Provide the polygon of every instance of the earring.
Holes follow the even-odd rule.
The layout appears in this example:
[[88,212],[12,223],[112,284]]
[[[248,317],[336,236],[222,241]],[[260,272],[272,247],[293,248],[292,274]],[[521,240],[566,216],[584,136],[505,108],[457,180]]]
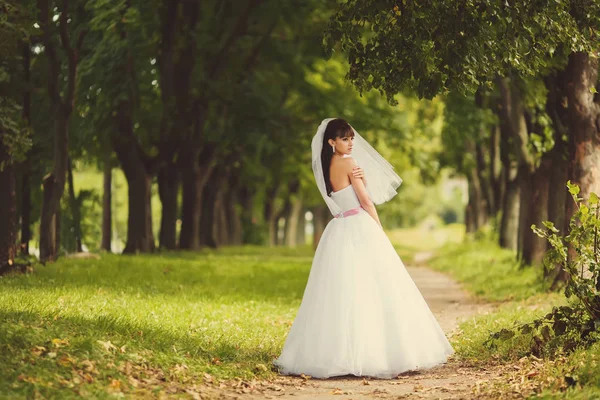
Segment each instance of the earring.
[[332,145],[332,152],[335,153],[335,145]]

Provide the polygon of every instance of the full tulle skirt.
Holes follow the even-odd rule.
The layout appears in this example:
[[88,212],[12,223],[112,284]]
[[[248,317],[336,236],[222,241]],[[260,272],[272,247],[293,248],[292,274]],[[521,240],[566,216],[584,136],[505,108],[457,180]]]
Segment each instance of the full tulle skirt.
[[365,211],[356,215],[332,220],[323,233],[315,254],[300,308],[287,337],[281,354],[274,362],[282,374],[291,375],[305,374],[318,378],[346,375],[392,378],[406,371],[431,367],[445,362],[453,350],[442,330],[383,230]]

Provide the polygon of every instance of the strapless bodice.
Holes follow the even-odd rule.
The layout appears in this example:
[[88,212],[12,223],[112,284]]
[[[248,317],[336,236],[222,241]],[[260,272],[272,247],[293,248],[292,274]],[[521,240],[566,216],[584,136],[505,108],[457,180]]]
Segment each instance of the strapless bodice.
[[336,192],[331,192],[331,197],[340,208],[342,212],[358,207],[361,205],[359,200],[351,184],[350,185]]

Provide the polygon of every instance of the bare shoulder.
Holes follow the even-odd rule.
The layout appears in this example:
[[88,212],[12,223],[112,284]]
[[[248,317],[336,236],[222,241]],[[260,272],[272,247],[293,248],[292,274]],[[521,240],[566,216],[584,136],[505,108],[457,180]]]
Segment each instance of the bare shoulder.
[[340,165],[345,169],[351,170],[353,167],[357,165],[356,160],[351,156],[346,156],[348,157],[341,158],[339,161]]

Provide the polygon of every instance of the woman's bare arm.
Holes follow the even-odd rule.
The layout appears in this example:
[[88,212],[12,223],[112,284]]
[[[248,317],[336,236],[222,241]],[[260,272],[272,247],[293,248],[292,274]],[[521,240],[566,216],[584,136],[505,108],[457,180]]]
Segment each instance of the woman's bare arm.
[[382,226],[380,221],[374,204],[370,198],[362,178],[358,178],[354,177],[353,171],[353,167],[357,166],[356,161],[352,158],[348,158],[346,162],[346,169],[351,182],[361,204],[361,205],[378,224],[381,228]]

